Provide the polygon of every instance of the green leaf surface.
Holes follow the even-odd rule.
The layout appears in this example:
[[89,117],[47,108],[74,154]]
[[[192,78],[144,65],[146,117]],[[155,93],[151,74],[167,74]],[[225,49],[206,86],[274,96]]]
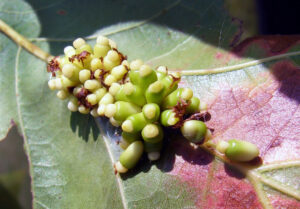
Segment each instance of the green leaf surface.
[[[122,176],[114,175],[113,164],[118,158],[120,151],[117,144],[119,132],[110,126],[106,120],[102,119],[95,121],[92,117],[69,112],[66,107],[66,102],[60,102],[48,88],[47,83],[49,76],[46,72],[46,64],[15,44],[4,35],[0,34],[0,54],[5,62],[0,62],[1,100],[0,139],[5,135],[12,119],[17,123],[24,138],[26,149],[30,163],[34,208],[268,208],[280,206],[284,208],[300,208],[300,194],[297,173],[300,164],[299,123],[299,103],[300,75],[296,56],[246,67],[239,70],[210,75],[194,76],[185,76],[181,85],[191,87],[201,100],[207,102],[212,118],[207,124],[214,130],[214,141],[238,138],[253,142],[259,147],[264,164],[260,168],[248,170],[222,163],[222,158],[217,158],[200,148],[194,149],[187,143],[171,134],[167,140],[161,160],[153,165],[144,159],[138,164],[137,168]],[[0,2],[0,18],[20,33],[27,37],[44,50],[54,55],[62,54],[64,46],[70,44],[73,39],[80,36],[88,38],[90,43],[94,45],[96,34],[106,35],[117,42],[120,50],[131,60],[141,58],[153,66],[166,65],[173,70],[201,69],[228,66],[279,54],[285,54],[299,49],[297,40],[288,44],[273,37],[247,40],[233,49],[229,46],[235,45],[243,26],[239,22],[233,21],[223,1],[138,1],[27,1],[5,0]]]

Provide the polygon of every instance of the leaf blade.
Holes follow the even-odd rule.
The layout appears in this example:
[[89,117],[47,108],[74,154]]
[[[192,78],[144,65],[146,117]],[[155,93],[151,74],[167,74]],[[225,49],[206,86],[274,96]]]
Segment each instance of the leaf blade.
[[[167,208],[197,207],[199,202],[210,207],[213,203],[203,198],[203,194],[199,200],[198,192],[203,190],[198,186],[206,182],[206,178],[201,178],[194,173],[203,172],[201,168],[205,171],[214,160],[207,160],[209,154],[199,150],[191,156],[184,154],[190,148],[185,144],[185,150],[177,150],[182,143],[175,144],[172,151],[168,151],[156,166],[151,166],[148,162],[142,161],[138,168],[122,179],[116,180],[122,183],[124,190],[124,197],[125,201],[121,201],[120,190],[113,175],[112,163],[109,158],[104,142],[99,138],[93,143],[92,126],[85,127],[81,130],[75,127],[81,127],[91,122],[88,118],[68,113],[64,103],[53,99],[54,94],[49,91],[46,84],[47,78],[46,73],[34,72],[34,78],[28,76],[29,69],[36,68],[45,69],[44,65],[26,52],[22,51],[20,61],[22,67],[18,73],[20,80],[19,87],[20,95],[19,99],[20,115],[23,121],[23,132],[27,142],[27,150],[32,161],[31,169],[36,208],[44,207],[59,208],[66,206],[71,207],[95,207],[100,204],[104,207],[111,205],[116,208],[121,207],[126,207],[151,208],[155,203]],[[170,64],[172,68],[211,67],[248,61],[247,55],[244,59],[238,59],[224,50],[208,45],[205,41],[191,35],[203,30],[192,29],[186,34],[179,31],[174,27],[162,27],[149,21],[133,27],[125,30],[116,29],[117,33],[112,33],[111,37],[119,42],[121,50],[134,58],[150,59],[156,57],[150,63],[155,64]],[[243,81],[247,80],[255,86],[259,86],[264,80],[256,80],[265,69],[259,65],[257,74],[248,69],[225,74],[226,79],[220,75],[209,76],[201,78],[204,84],[197,93],[209,100],[213,96],[212,92],[201,93],[211,89],[220,82],[225,81],[230,84],[238,86]],[[234,183],[234,187],[226,187],[231,191],[237,189],[246,188],[251,195],[243,202],[247,205],[261,207],[257,197],[252,187],[247,180],[229,176],[229,175],[219,162],[216,174],[212,171],[207,177],[215,176],[211,181],[215,180],[219,175],[224,179]],[[56,2],[48,8],[48,12],[44,13],[37,11],[42,21],[46,22],[47,13],[56,11],[62,6],[71,14],[65,19],[59,16],[52,19],[64,22],[75,15],[68,5]],[[233,196],[227,195],[218,202],[214,203],[216,207],[220,206],[237,206],[244,194],[233,192]],[[55,31],[53,22],[49,22],[49,29],[41,31],[43,35],[47,34],[50,38],[60,37],[67,38],[71,34],[68,27]],[[60,54],[65,42],[51,42],[47,39],[42,39],[50,42],[37,43],[46,50],[56,54]],[[176,12],[184,7],[190,11],[190,3],[177,1],[166,13],[172,17],[176,16]],[[150,20],[170,22],[171,19],[158,12],[162,8],[157,8],[150,16],[155,18]],[[219,188],[223,181],[216,181],[214,190],[208,187],[205,193],[217,190],[222,197],[227,191]],[[228,23],[231,27],[222,44],[228,44],[236,27]],[[222,16],[212,20],[224,25],[231,18]],[[119,152],[111,141],[109,145],[114,154],[117,158]],[[168,32],[177,39],[162,43],[159,39],[169,40]],[[182,178],[182,173],[188,176],[194,185]],[[224,11],[215,5],[219,1],[213,1],[212,8]],[[223,36],[208,33],[215,40]],[[189,82],[193,88],[199,88],[196,82]],[[259,53],[255,51],[254,55],[265,56],[269,53]],[[116,138],[113,131],[104,134],[109,134],[114,139]],[[202,55],[206,58],[205,63],[199,61]],[[106,30],[120,27],[120,25],[114,25]],[[152,32],[157,32],[158,36],[149,36]],[[85,28],[91,33],[92,25]],[[216,127],[222,130],[220,123],[216,123]],[[101,168],[97,167],[99,162],[104,163]],[[167,9],[170,2],[163,2]],[[177,165],[181,173],[175,173]],[[202,9],[207,9],[209,15],[211,6]],[[228,205],[225,200],[234,201]],[[177,44],[189,40],[181,46]],[[36,8],[44,8],[40,5],[35,5]],[[203,26],[206,29],[211,25],[207,24]],[[76,13],[82,7],[76,7]],[[110,22],[103,21],[102,26]],[[82,138],[89,138],[86,143]],[[192,51],[185,55],[186,50]],[[45,121],[38,117],[44,116]],[[219,55],[224,58],[218,60]],[[133,34],[138,34],[136,39]],[[206,57],[203,52],[208,52]],[[192,14],[189,18],[195,18]],[[99,181],[104,179],[106,183]],[[116,199],[110,199],[111,195]],[[219,85],[218,90],[223,88]],[[204,15],[203,20],[208,17]],[[49,115],[48,109],[52,111]],[[100,188],[95,188],[97,184]],[[188,27],[184,30],[189,31]],[[91,191],[92,195],[88,196]],[[63,197],[59,198],[63,193]]]

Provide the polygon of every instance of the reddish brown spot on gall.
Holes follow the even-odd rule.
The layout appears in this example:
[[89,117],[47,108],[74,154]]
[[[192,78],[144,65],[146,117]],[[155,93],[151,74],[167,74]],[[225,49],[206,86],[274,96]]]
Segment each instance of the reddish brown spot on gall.
[[127,56],[125,56],[115,48],[112,49],[117,52],[120,58],[120,62],[125,61],[123,60],[127,60]]
[[71,57],[69,59],[70,62],[74,62],[75,58],[76,59],[84,65],[84,61],[83,63],[84,59],[86,59],[90,54],[90,53],[86,51],[84,51],[79,54],[74,55]]
[[177,103],[172,109],[175,114],[176,117],[179,118],[179,121],[173,126],[170,128],[177,129],[178,129],[182,127],[184,123],[185,122],[191,120],[199,120],[205,122],[211,119],[211,116],[209,112],[198,112],[191,115],[192,114],[186,114],[186,110],[189,105],[190,105],[190,101],[186,102],[186,101],[180,98],[180,99]]
[[108,91],[109,87],[109,86],[104,83],[105,75],[109,73],[103,69],[100,69],[101,73],[100,71],[100,78],[99,79],[103,87],[104,86]]
[[91,108],[94,106],[90,104],[86,99],[87,96],[90,92],[86,89],[84,87],[82,88],[81,88],[79,92],[76,95],[76,96],[78,100],[79,105],[82,105],[86,107],[87,108]]
[[189,104],[189,102],[187,102],[181,98],[180,99],[177,103],[172,109],[172,110],[175,114],[176,117],[180,119],[179,120],[174,126],[171,127],[176,129],[181,127],[182,126],[184,121],[183,122],[184,115],[186,112],[186,110]]
[[172,108],[174,113],[175,113],[176,117],[180,118],[184,118],[183,117],[190,102],[189,101],[187,102],[181,98],[180,99],[174,107]]
[[55,57],[48,63],[47,68],[47,72],[51,72],[54,77],[56,76],[55,72],[58,71],[60,71],[61,70],[59,66],[58,57]]
[[96,73],[93,71],[91,71],[91,74],[90,79],[94,79],[95,78],[94,74]]
[[196,113],[192,115],[186,119],[185,120],[185,121],[192,120],[199,120],[205,122],[209,121],[211,118],[211,116],[209,112],[204,112],[202,113]]
[[170,74],[168,75],[172,77],[172,83],[170,87],[171,88],[179,81],[181,80],[181,77],[175,77],[174,75]]

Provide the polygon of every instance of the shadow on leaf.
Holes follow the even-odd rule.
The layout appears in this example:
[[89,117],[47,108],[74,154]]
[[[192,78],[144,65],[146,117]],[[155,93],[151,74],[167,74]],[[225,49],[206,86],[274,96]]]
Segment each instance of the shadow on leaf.
[[23,208],[19,204],[15,197],[8,191],[7,190],[5,187],[0,184],[0,197],[1,209],[19,209]]
[[70,125],[73,132],[79,134],[77,135],[83,139],[83,140],[87,142],[89,138],[90,134],[92,134],[93,140],[96,141],[100,133],[99,128],[98,128],[95,120],[90,114],[86,115],[82,114],[78,112],[72,112],[70,121]]
[[210,164],[214,160],[214,156],[199,147],[194,147],[185,139],[181,135],[178,131],[173,131],[173,133],[168,133],[165,135],[169,136],[164,140],[164,144],[163,149],[161,152],[161,157],[158,161],[150,162],[147,158],[146,154],[144,154],[142,159],[139,162],[135,168],[131,170],[127,173],[122,175],[122,179],[126,180],[133,177],[141,172],[147,173],[153,165],[160,170],[167,173],[172,171],[174,168],[175,161],[177,157],[181,158],[185,161],[184,163],[201,166]]
[[300,101],[300,95],[299,91],[300,87],[300,69],[292,63],[287,61],[283,61],[281,62],[275,63],[272,67],[272,72],[273,74],[280,83],[279,91],[289,98],[296,101],[299,105]]
[[246,177],[245,174],[244,174],[234,167],[226,163],[224,165],[225,172],[230,176],[238,179],[244,179]]

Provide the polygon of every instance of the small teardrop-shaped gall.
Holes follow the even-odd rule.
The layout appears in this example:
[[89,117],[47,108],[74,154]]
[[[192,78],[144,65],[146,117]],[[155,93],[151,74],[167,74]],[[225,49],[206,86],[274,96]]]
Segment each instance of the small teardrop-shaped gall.
[[202,144],[205,140],[206,132],[207,132],[207,128],[204,122],[196,120],[190,120],[183,123],[185,124],[181,127],[181,132],[185,138],[194,143],[198,144]]
[[143,153],[144,148],[143,143],[142,141],[136,141],[132,143],[131,143],[121,155],[119,160],[120,162],[125,168],[130,169],[134,167],[137,163],[141,157]]
[[158,124],[148,124],[143,128],[142,133],[142,138],[146,141],[150,143],[158,143],[158,142],[163,140],[164,134],[162,127]]
[[225,155],[231,160],[241,162],[245,162],[250,161],[259,156],[259,150],[256,145],[253,144],[249,142],[240,140],[233,139],[228,141],[229,145],[225,152]]

